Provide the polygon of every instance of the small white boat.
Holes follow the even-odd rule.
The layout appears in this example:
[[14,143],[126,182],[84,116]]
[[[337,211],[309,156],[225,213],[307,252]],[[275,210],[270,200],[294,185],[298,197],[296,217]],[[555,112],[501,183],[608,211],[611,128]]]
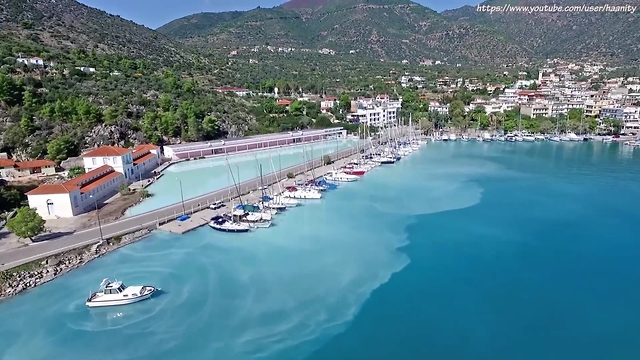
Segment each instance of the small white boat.
[[449,135],[445,134],[443,136],[442,134],[441,141],[449,141]]
[[514,138],[516,142],[523,142],[524,140],[524,138],[522,136],[516,135]]
[[492,140],[492,136],[488,132],[484,132],[482,136],[482,140],[485,142],[491,142]]
[[524,135],[523,137],[522,135],[523,141],[528,142],[535,142],[536,140],[536,138],[534,136],[530,135]]
[[606,143],[610,143],[613,142],[613,137],[609,136],[607,136],[602,138],[602,142]]
[[127,286],[119,281],[112,282],[106,278],[101,281],[100,289],[89,296],[86,301],[86,306],[91,307],[100,307],[124,305],[135,303],[150,298],[158,289],[153,286],[144,285],[142,286]]
[[542,135],[535,135],[534,137],[536,141],[544,141],[545,139],[546,138]]
[[329,181],[340,182],[351,182],[359,180],[359,176],[350,174],[347,174],[343,172],[337,171],[334,170],[329,172],[325,175],[324,176],[325,180]]
[[467,135],[463,134],[461,138],[461,141],[466,142],[468,142],[469,141],[469,137]]
[[449,141],[455,141],[457,140],[457,136],[454,134],[449,134],[448,139],[449,137]]
[[562,139],[558,136],[553,136],[549,138],[550,141],[555,142],[560,142],[561,140]]

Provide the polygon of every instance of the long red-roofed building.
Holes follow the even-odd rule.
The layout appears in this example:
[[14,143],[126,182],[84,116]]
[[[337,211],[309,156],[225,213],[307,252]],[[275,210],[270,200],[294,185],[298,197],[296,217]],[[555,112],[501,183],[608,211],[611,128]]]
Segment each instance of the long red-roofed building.
[[32,190],[26,194],[31,208],[35,208],[38,213],[46,219],[62,217],[72,217],[95,209],[97,205],[116,194],[122,185],[127,185],[141,178],[146,174],[156,169],[160,163],[160,147],[153,145],[141,145],[131,149],[114,146],[103,146],[90,151],[82,155],[86,173],[60,184],[46,184]]

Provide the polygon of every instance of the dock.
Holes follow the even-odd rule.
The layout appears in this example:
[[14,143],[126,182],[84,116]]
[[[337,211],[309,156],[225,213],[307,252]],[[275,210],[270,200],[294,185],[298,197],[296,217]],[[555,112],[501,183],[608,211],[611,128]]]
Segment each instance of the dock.
[[196,229],[207,224],[212,217],[219,214],[221,211],[215,211],[211,209],[205,209],[200,211],[193,213],[190,218],[184,221],[174,220],[166,223],[160,226],[159,229],[165,231],[181,235]]
[[[187,213],[192,213],[191,217],[183,222],[178,220],[178,214],[172,219],[167,219],[158,229],[175,234],[181,235],[206,225],[213,216],[229,213],[234,204],[227,198],[223,200],[225,206],[217,210],[213,210],[206,207],[193,210]],[[304,173],[308,171],[300,171],[294,179],[282,178],[277,183],[272,175],[267,177],[269,181],[263,182],[268,188],[270,193],[279,193],[280,189],[297,183],[309,179]],[[351,160],[361,155],[358,153],[337,160],[329,165],[323,165],[316,167],[313,171],[316,175],[319,178],[333,168],[337,168],[345,165]],[[244,203],[254,203],[260,201],[261,197],[261,191],[254,188],[246,192],[242,191],[241,196]],[[231,199],[237,199],[237,195],[235,191],[231,191]],[[273,188],[279,185],[279,189]]]

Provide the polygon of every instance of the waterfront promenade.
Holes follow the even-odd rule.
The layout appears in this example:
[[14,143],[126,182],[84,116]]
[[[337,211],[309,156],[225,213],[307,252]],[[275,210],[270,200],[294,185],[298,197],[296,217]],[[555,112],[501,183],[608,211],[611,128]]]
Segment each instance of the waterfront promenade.
[[[9,269],[40,259],[90,245],[101,241],[101,232],[103,240],[128,234],[143,229],[157,229],[160,225],[173,220],[184,213],[189,214],[199,211],[215,201],[223,200],[228,197],[229,187],[165,207],[103,225],[101,229],[97,227],[77,232],[51,240],[32,244],[21,248],[0,252],[0,271]],[[322,159],[318,159],[287,168],[275,173],[263,176],[263,183],[268,186],[286,178],[287,173],[300,174],[311,168],[316,168],[322,166]],[[246,193],[257,189],[260,184],[260,177],[240,183],[238,187],[241,193]],[[336,153],[328,154],[333,161],[354,155],[358,152],[358,148],[350,148]],[[232,187],[232,193],[236,189]]]

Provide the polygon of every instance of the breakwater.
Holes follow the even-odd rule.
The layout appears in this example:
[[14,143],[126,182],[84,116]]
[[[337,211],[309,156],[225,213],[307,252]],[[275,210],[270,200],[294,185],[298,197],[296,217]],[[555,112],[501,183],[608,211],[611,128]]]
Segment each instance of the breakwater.
[[16,268],[0,272],[0,300],[11,297],[25,291],[50,281],[62,275],[110,252],[139,240],[143,238],[151,232],[151,229],[142,229],[126,235],[99,242],[88,247],[76,249],[60,254],[37,260],[33,262],[22,265]]

